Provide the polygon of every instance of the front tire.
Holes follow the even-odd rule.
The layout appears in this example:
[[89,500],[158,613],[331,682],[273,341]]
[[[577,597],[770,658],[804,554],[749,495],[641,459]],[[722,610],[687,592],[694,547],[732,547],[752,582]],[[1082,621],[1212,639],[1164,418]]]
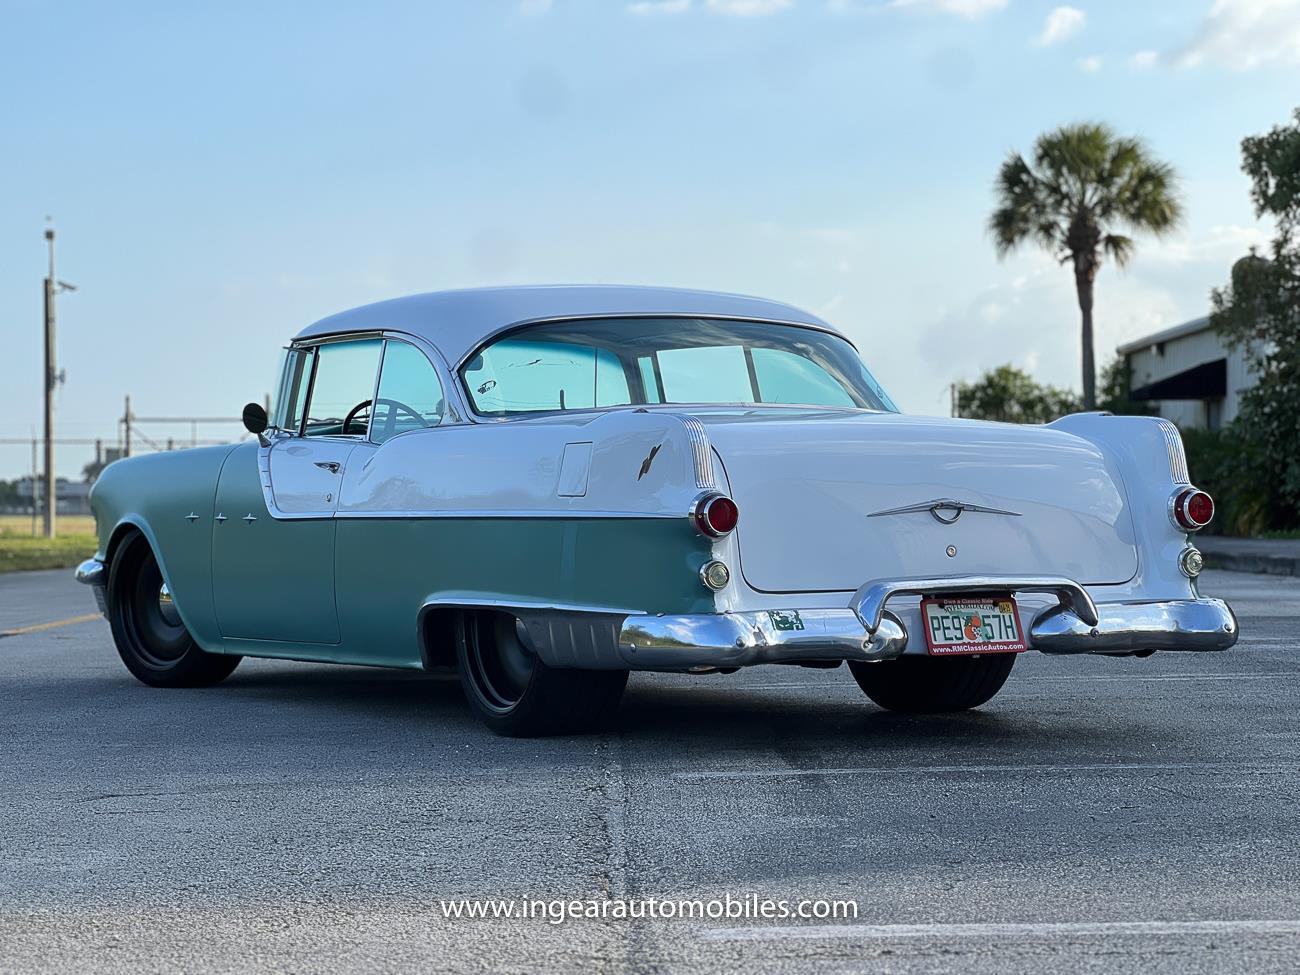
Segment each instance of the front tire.
[[985,654],[973,656],[940,657],[905,655],[893,660],[874,663],[849,662],[850,669],[860,688],[877,705],[888,710],[907,713],[942,713],[976,708],[992,699],[1002,688],[1015,663],[1016,654]]
[[552,668],[544,663],[530,647],[520,622],[509,614],[490,611],[462,612],[457,621],[457,659],[460,681],[468,702],[491,730],[503,736],[526,737],[589,732],[606,726],[615,714],[629,675],[626,670],[577,670]]
[[163,581],[160,569],[149,542],[142,534],[134,533],[119,545],[111,565],[108,584],[108,616],[115,643],[121,659],[134,676],[147,685],[158,687],[204,687],[219,683],[235,670],[242,657],[207,653],[197,645],[181,621]]

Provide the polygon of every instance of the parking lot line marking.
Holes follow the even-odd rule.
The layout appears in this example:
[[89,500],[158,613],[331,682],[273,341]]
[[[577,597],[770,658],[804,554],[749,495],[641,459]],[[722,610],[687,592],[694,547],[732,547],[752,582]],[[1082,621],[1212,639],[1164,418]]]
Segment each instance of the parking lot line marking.
[[40,632],[71,625],[90,621],[102,618],[100,613],[91,613],[61,620],[0,631],[0,639],[10,637]]
[[1036,765],[1030,764],[1008,765],[907,765],[843,768],[801,768],[714,770],[671,773],[670,778],[682,781],[798,777],[900,774],[1007,773],[1023,773],[1169,771],[1233,771],[1262,774],[1300,769],[1300,762],[1262,763],[1217,762],[1213,763],[1119,763]]
[[1042,938],[1125,935],[1168,936],[1253,934],[1300,934],[1300,919],[1277,920],[1247,919],[1241,920],[997,923],[858,924],[721,928],[703,930],[702,938],[718,941],[752,941],[808,939],[853,939],[886,940],[924,938],[934,939]]

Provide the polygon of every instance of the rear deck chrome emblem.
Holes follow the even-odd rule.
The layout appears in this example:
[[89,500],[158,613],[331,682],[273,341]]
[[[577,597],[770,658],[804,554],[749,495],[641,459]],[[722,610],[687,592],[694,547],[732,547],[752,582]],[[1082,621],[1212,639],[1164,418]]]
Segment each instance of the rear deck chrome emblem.
[[939,522],[946,525],[954,524],[961,516],[963,512],[970,512],[994,514],[1016,517],[1020,517],[1022,513],[950,499],[938,499],[931,501],[869,513],[868,517],[877,517],[910,513],[928,512]]

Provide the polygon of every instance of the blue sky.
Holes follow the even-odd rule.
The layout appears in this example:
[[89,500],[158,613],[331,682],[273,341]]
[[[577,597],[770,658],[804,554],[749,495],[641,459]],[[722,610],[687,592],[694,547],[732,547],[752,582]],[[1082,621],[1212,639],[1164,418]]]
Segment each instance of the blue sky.
[[[811,308],[842,326],[905,411],[946,413],[948,384],[1009,360],[1054,383],[1078,386],[1077,316],[1070,273],[1034,250],[999,263],[985,231],[996,168],[1010,149],[1028,150],[1039,131],[1092,118],[1143,138],[1181,173],[1187,224],[1173,239],[1145,242],[1127,272],[1105,267],[1098,284],[1098,351],[1104,361],[1119,342],[1206,312],[1208,289],[1224,280],[1232,261],[1269,234],[1254,218],[1240,166],[1240,139],[1286,121],[1300,100],[1300,0],[1163,0],[1159,3],[1005,0],[494,0],[427,3],[59,3],[0,0],[0,437],[26,436],[40,424],[41,289],[44,216],[53,215],[60,239],[59,276],[79,286],[60,303],[60,435],[113,439],[125,393],[140,415],[231,415],[269,389],[279,346],[305,323],[337,310],[390,296],[454,286],[559,281],[656,283],[757,293]],[[17,476],[29,464],[28,448],[0,446],[0,476]],[[88,452],[63,448],[58,472],[75,476]],[[189,430],[146,425],[148,437],[187,436]]]

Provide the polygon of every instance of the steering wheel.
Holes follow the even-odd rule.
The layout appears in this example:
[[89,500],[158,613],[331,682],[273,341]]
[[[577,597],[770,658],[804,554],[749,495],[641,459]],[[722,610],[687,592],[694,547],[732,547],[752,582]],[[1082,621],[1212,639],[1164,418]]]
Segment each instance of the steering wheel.
[[[389,421],[391,423],[392,411],[406,414],[416,421],[420,426],[426,428],[431,426],[418,411],[403,402],[388,398],[381,398],[376,400],[368,399],[359,403],[349,411],[342,424],[342,434],[348,435],[351,424],[362,410],[373,405],[386,405],[390,408]],[[365,433],[364,429],[361,433]]]

